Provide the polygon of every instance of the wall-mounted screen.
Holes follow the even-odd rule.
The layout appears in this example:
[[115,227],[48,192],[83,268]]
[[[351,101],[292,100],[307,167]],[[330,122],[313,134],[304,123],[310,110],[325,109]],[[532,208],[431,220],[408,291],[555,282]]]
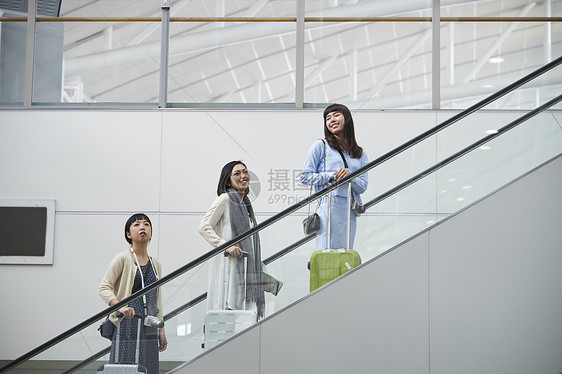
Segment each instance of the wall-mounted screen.
[[53,264],[54,231],[55,207],[55,200],[41,200],[0,200],[0,264]]

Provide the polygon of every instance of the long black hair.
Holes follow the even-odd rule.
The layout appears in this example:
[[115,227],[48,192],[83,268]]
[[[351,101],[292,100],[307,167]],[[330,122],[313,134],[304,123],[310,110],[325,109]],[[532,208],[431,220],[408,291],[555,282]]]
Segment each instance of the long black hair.
[[343,133],[345,142],[345,147],[353,159],[362,157],[362,147],[359,146],[356,141],[354,131],[354,124],[351,112],[345,105],[336,103],[328,106],[323,113],[323,119],[324,135],[328,143],[331,146],[336,149],[341,149],[335,137],[329,130],[326,125],[326,118],[329,113],[338,112],[344,116],[345,120]]
[[[217,190],[217,194],[218,196],[226,192],[230,185],[230,180],[233,168],[238,164],[242,164],[246,168],[247,168],[245,164],[241,161],[232,161],[223,166],[219,179]],[[247,195],[249,188],[245,190],[245,195]]]

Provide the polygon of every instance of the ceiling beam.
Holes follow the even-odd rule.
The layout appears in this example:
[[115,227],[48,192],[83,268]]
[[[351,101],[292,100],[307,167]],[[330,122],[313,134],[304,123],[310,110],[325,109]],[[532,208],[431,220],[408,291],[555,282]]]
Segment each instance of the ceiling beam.
[[[285,33],[295,33],[295,26],[291,23],[277,23],[274,27],[267,23],[245,23],[216,29],[172,38],[170,42],[170,56],[179,55],[209,49],[214,49],[228,45],[232,45],[279,35]],[[66,74],[70,76],[77,75],[87,72],[93,72],[155,58],[159,57],[160,42],[151,42],[109,51],[103,51],[67,59],[65,63]],[[322,16],[326,17],[335,16],[345,17],[360,14],[366,16],[387,16],[405,12],[410,12],[427,8],[427,0],[407,0],[395,1],[378,0],[327,9],[316,13],[312,13],[307,16]],[[441,0],[442,6],[476,2],[473,0]],[[323,23],[319,23],[312,27],[322,27]]]

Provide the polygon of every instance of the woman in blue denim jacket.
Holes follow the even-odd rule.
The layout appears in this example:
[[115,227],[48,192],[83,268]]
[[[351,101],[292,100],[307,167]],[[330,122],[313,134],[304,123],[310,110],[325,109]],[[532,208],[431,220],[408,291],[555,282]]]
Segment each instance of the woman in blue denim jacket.
[[[368,163],[367,155],[357,143],[355,138],[353,118],[350,111],[344,104],[332,104],[323,111],[325,139],[316,140],[310,148],[307,155],[301,176],[301,183],[313,186],[317,192],[324,188],[333,180],[338,180],[359,169]],[[338,249],[346,247],[346,231],[348,186],[344,185],[332,192],[330,242],[328,249]],[[325,196],[319,201],[318,213],[321,219],[320,229],[316,233],[316,240],[317,250],[327,249],[327,196]],[[368,181],[366,172],[351,181],[353,199],[361,205],[361,194],[367,189]],[[355,214],[350,214],[350,248],[345,249],[352,249],[356,230],[356,218]]]

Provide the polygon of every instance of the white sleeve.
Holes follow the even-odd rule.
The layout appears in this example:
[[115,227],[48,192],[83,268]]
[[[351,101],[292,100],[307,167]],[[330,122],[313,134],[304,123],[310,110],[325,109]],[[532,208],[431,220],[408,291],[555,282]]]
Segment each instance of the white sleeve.
[[213,247],[217,247],[227,242],[223,236],[221,225],[225,219],[229,221],[229,218],[225,216],[228,212],[228,203],[229,201],[228,194],[222,194],[213,201],[211,206],[201,222],[199,228],[199,232],[207,242],[209,242]]

